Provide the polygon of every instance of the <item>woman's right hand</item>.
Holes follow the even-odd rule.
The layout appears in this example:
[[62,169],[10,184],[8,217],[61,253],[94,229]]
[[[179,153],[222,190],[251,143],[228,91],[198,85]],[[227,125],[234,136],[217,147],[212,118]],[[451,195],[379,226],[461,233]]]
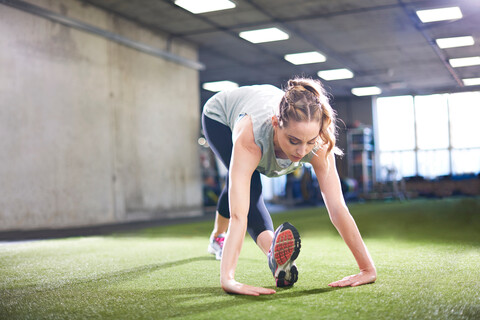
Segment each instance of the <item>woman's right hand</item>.
[[257,296],[258,296],[262,294],[268,295],[266,294],[273,294],[277,292],[273,289],[269,289],[260,287],[256,287],[244,284],[238,282],[233,279],[230,280],[222,281],[221,280],[221,285],[224,291],[228,293],[237,294]]

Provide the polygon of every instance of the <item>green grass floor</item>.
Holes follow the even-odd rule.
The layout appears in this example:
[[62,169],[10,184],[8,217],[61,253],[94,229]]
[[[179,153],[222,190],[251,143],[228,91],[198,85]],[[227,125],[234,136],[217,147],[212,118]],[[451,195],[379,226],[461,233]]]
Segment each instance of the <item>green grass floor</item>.
[[[0,319],[359,319],[480,319],[480,198],[452,198],[440,200],[417,200],[405,202],[378,202],[353,204],[349,206],[377,266],[378,278],[377,283],[353,288],[329,288],[328,283],[357,272],[355,261],[329,220],[325,207],[302,209],[273,215],[275,226],[287,220],[297,227],[302,237],[302,249],[297,262],[300,271],[298,283],[292,289],[278,289],[276,295],[252,297],[225,294],[219,286],[219,262],[205,252],[213,221],[152,228],[103,236],[81,237],[16,243],[0,244]],[[247,236],[238,264],[236,275],[237,280],[253,285],[275,287],[265,256]]]

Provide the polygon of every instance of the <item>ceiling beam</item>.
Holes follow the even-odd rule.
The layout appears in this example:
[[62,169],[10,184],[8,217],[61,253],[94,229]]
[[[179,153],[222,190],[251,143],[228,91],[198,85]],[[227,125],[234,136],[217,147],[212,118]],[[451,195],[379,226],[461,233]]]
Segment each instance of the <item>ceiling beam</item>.
[[45,18],[57,23],[102,37],[109,40],[153,56],[159,57],[172,62],[197,70],[202,70],[206,67],[202,63],[179,56],[167,51],[156,48],[130,39],[117,34],[94,26],[83,22],[57,13],[23,1],[17,0],[0,0],[0,4],[6,5],[25,12]]

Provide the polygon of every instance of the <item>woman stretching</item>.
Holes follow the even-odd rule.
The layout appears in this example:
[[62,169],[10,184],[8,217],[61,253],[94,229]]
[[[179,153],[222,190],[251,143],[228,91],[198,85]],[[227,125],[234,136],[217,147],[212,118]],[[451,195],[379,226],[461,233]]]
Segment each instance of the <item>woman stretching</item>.
[[288,174],[307,162],[313,166],[330,218],[356,259],[360,272],[328,285],[333,287],[354,286],[375,282],[376,278],[376,269],[355,223],[344,201],[338,174],[336,170],[334,153],[342,153],[335,146],[335,116],[321,83],[310,79],[299,78],[289,81],[285,92],[271,85],[247,86],[215,94],[205,105],[202,117],[202,124],[206,138],[212,150],[228,169],[225,186],[219,198],[214,228],[210,239],[209,252],[221,259],[220,282],[223,290],[229,293],[252,295],[273,294],[276,290],[243,284],[235,281],[235,270],[244,239],[246,230],[267,256],[277,287],[291,286],[298,280],[298,272],[294,261],[300,252],[300,237],[297,230],[290,223],[284,223],[274,232],[272,220],[263,200],[260,173],[272,177]]

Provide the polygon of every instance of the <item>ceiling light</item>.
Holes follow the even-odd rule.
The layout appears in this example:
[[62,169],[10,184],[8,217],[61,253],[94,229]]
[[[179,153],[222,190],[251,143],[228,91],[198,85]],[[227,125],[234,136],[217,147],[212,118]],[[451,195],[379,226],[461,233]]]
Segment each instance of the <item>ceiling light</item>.
[[289,38],[288,34],[282,31],[277,28],[267,28],[265,29],[261,29],[248,31],[240,32],[239,36],[244,39],[253,43],[259,43],[277,41],[281,40],[285,40]]
[[302,53],[288,54],[284,56],[285,59],[293,64],[297,65],[315,63],[319,63],[324,62],[326,61],[326,57],[318,52],[314,51],[315,52],[306,52]]
[[349,79],[354,77],[354,75],[350,70],[346,69],[334,69],[330,70],[318,71],[318,76],[323,79],[327,81],[345,79]]
[[363,87],[355,88],[351,89],[352,94],[356,95],[357,96],[363,96],[378,95],[382,93],[382,91],[379,87],[373,86],[371,87]]
[[427,10],[422,10],[416,11],[418,18],[424,23],[447,20],[459,19],[463,17],[462,13],[459,7],[450,7],[446,8],[443,8]]
[[217,92],[225,90],[238,88],[238,84],[234,82],[225,80],[226,81],[207,82],[202,84],[203,89],[214,92]]
[[437,45],[442,49],[449,48],[458,47],[469,46],[474,45],[474,38],[471,36],[463,36],[461,37],[441,38],[436,40]]
[[467,79],[462,79],[465,86],[469,86],[480,85],[480,78],[465,78]]
[[175,4],[195,14],[198,14],[207,12],[223,10],[233,8],[236,6],[234,3],[228,0],[175,0]]
[[469,57],[461,58],[449,59],[449,62],[452,67],[462,67],[469,66],[480,65],[480,56],[475,56],[477,57]]

